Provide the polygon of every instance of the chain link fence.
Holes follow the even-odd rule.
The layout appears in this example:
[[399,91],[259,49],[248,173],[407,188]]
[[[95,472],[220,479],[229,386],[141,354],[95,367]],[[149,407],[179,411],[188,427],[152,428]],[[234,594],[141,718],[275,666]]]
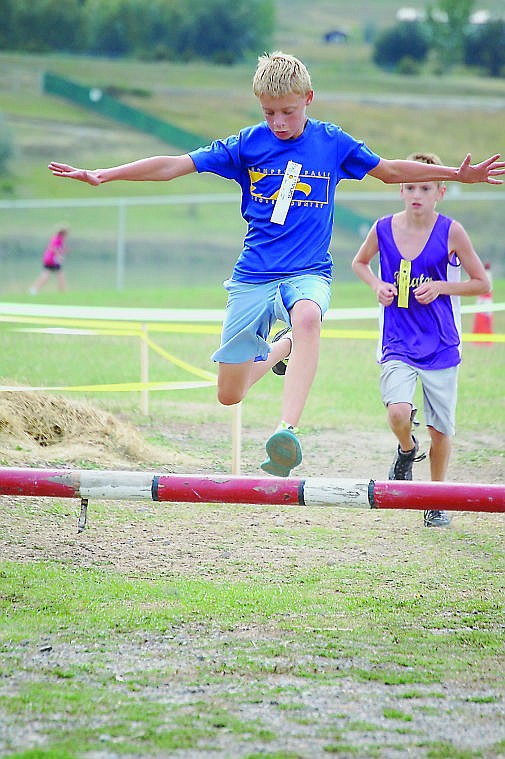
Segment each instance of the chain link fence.
[[[167,196],[61,200],[0,201],[0,293],[5,295],[26,292],[40,270],[42,255],[49,238],[56,228],[64,224],[69,227],[68,252],[65,269],[70,288],[75,290],[144,288],[218,284],[228,277],[240,252],[246,228],[240,214],[240,194],[215,194],[209,195]],[[500,187],[491,191],[471,192],[450,186],[439,210],[464,224],[482,261],[490,261],[494,277],[505,277],[505,245],[502,232],[505,196]],[[334,260],[335,280],[352,281],[351,261],[373,221],[378,217],[401,210],[403,205],[398,192],[366,193],[349,193],[340,190],[336,195],[335,220],[331,249]]]

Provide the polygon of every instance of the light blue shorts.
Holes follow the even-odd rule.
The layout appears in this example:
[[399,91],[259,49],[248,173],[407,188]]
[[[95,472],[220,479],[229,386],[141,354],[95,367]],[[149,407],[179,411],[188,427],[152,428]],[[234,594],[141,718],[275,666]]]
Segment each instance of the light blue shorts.
[[331,292],[330,281],[321,276],[306,274],[276,280],[264,283],[248,283],[232,280],[225,281],[224,286],[228,293],[228,299],[222,332],[220,348],[213,354],[212,359],[216,362],[239,364],[252,360],[267,360],[270,350],[267,339],[274,323],[279,319],[291,326],[289,313],[298,300],[311,300],[320,307],[322,319],[329,306]]
[[455,420],[457,397],[458,366],[434,370],[424,370],[413,367],[399,360],[387,361],[383,366],[380,378],[380,386],[382,399],[385,407],[392,403],[413,403],[418,377],[422,385],[423,401],[423,408],[426,425],[432,427],[441,433],[451,436],[455,434]]

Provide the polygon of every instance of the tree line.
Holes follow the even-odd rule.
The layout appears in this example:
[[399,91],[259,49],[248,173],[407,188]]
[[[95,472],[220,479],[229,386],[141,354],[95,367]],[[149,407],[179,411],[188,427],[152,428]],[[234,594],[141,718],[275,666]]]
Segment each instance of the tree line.
[[232,64],[251,52],[258,53],[269,47],[274,25],[274,0],[153,0],[55,0],[0,0],[0,50],[21,50],[35,53],[55,51],[113,56],[133,56],[148,60],[183,60],[202,59],[215,63]]
[[378,66],[407,74],[416,74],[420,67],[430,56],[434,59],[439,73],[443,73],[455,65],[460,64],[480,69],[491,77],[505,76],[505,19],[498,17],[489,17],[475,21],[473,15],[476,0],[440,0],[437,4],[428,4],[420,17],[402,21],[381,31],[374,40],[373,53],[373,60]]

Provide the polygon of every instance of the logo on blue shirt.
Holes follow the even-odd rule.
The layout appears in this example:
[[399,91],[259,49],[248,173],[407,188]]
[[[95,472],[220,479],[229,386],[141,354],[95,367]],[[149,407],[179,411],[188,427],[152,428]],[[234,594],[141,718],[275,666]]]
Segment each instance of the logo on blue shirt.
[[[329,188],[330,178],[329,174],[302,172],[295,187],[292,201],[292,205],[299,205],[320,207],[329,203]],[[284,174],[284,170],[265,170],[250,168],[248,170],[250,181],[250,194],[252,199],[260,202],[275,203],[278,195]]]

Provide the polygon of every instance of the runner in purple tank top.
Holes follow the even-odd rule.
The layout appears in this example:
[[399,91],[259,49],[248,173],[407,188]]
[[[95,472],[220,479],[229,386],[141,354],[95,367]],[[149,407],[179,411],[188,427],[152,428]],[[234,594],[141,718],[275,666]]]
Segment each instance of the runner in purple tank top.
[[[387,409],[388,424],[398,441],[397,451],[389,473],[389,479],[401,480],[412,479],[413,462],[425,457],[418,455],[419,443],[411,432],[416,411],[413,403],[417,380],[421,381],[425,419],[431,440],[429,453],[431,480],[440,481],[446,478],[455,426],[458,368],[461,358],[459,295],[473,296],[489,292],[489,282],[483,265],[461,224],[437,212],[436,206],[445,194],[444,182],[402,183],[400,192],[406,206],[403,211],[377,220],[354,258],[352,266],[355,273],[376,292],[380,308],[380,334],[376,359],[382,367],[380,381],[382,400]],[[425,526],[447,526],[451,522],[445,511],[425,510],[424,521]],[[410,155],[410,160],[439,165],[441,160],[433,154],[419,154]],[[377,253],[380,257],[377,276],[369,265]],[[461,281],[461,268],[465,269],[468,279]]]

